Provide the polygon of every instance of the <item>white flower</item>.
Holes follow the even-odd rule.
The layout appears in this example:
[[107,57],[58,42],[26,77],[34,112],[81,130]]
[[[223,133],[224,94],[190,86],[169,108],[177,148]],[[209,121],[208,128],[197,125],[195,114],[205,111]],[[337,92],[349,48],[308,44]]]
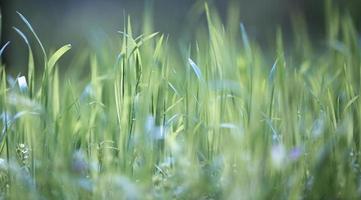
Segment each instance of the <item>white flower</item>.
[[281,144],[277,144],[272,146],[271,153],[272,164],[277,168],[281,168],[283,163],[286,156],[286,152],[285,147]]

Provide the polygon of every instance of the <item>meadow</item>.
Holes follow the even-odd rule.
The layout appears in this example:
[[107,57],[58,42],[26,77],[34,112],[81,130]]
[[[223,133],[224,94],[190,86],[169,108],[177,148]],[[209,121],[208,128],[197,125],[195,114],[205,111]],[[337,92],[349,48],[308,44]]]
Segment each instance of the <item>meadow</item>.
[[[28,66],[16,78],[8,75],[5,66],[0,65],[0,186],[2,199],[356,199],[361,198],[361,171],[360,166],[361,130],[361,103],[359,97],[361,90],[361,54],[359,35],[349,15],[326,1],[326,28],[321,47],[311,40],[305,22],[300,16],[293,19],[294,34],[291,44],[286,44],[280,27],[277,32],[271,49],[266,52],[247,32],[247,27],[239,22],[231,22],[224,26],[215,9],[205,4],[203,10],[207,19],[207,28],[199,30],[192,43],[185,43],[179,54],[169,42],[169,36],[145,29],[143,34],[133,33],[131,17],[125,19],[127,25],[119,32],[118,51],[104,47],[96,53],[87,51],[73,52],[70,43],[50,52],[35,32],[42,27],[33,27],[30,20],[18,12],[21,24],[16,24],[14,31],[28,47]],[[58,62],[66,54],[75,54],[76,58],[64,72]],[[2,45],[0,56],[12,42]],[[34,44],[42,51],[33,52]],[[35,54],[41,54],[41,60],[37,60]]]

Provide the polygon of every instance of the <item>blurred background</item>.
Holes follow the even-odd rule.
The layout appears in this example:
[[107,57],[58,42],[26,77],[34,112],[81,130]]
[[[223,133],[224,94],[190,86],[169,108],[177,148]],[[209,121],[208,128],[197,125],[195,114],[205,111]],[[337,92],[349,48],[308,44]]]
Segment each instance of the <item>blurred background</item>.
[[[201,12],[205,1],[189,0],[60,0],[1,0],[2,23],[1,36],[1,45],[8,41],[12,42],[4,55],[3,61],[11,71],[20,71],[27,62],[27,49],[24,43],[11,27],[18,27],[25,31],[27,30],[15,12],[20,11],[31,23],[48,50],[54,50],[64,44],[71,43],[75,52],[85,47],[89,49],[97,49],[97,45],[111,41],[119,37],[118,31],[123,29],[124,19],[130,15],[136,34],[140,34],[144,29],[143,22],[147,21],[148,25],[153,23],[151,31],[157,31],[168,35],[170,41],[176,45],[180,41],[186,41],[192,39],[193,30],[197,27],[205,25],[205,15]],[[311,37],[317,41],[322,38],[325,27],[324,20],[324,0],[213,0],[208,2],[218,11],[225,24],[229,21],[244,23],[251,37],[267,49],[267,41],[273,40],[276,27],[282,27],[286,39],[292,37],[291,17],[296,15],[304,17]],[[357,28],[360,28],[361,12],[361,0],[334,0],[335,5],[342,10],[347,10],[353,18]],[[73,55],[67,55],[69,60]],[[229,19],[230,16],[238,19]],[[230,15],[231,12],[238,13]],[[37,47],[33,50],[38,51]]]

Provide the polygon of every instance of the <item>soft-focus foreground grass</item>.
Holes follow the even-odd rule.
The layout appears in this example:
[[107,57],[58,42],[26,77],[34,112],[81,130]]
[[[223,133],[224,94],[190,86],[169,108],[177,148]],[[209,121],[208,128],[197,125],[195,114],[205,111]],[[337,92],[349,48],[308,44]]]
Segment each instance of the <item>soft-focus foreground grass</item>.
[[[130,23],[120,34],[119,52],[111,52],[105,48],[98,54],[88,56],[89,68],[75,67],[68,69],[64,76],[58,72],[57,60],[72,47],[68,44],[52,54],[46,51],[32,27],[19,12],[22,23],[14,31],[28,44],[29,54],[28,71],[24,71],[18,78],[12,78],[6,74],[4,66],[0,67],[1,157],[0,163],[1,197],[8,199],[254,199],[352,199],[361,198],[360,149],[361,104],[359,97],[361,90],[361,52],[357,34],[350,18],[340,13],[327,3],[327,28],[323,48],[316,50],[308,37],[305,25],[301,18],[294,18],[295,35],[292,45],[285,48],[280,30],[275,39],[272,55],[272,65],[243,26],[235,22],[223,28],[215,12],[205,7],[208,23],[208,30],[200,33],[196,41],[191,45],[184,44],[182,55],[175,55],[168,43],[168,38],[160,34],[146,34],[138,37],[132,34]],[[44,60],[35,66],[31,43],[39,46]],[[79,59],[72,64],[82,66],[85,59]],[[85,50],[76,52],[80,58],[87,54]],[[41,68],[42,74],[34,73]]]

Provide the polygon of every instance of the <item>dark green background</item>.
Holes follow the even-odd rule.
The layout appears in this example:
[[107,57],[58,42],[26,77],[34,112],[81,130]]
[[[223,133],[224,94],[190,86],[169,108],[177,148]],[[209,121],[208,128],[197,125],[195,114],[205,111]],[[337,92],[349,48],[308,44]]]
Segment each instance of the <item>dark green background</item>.
[[[122,29],[124,16],[130,15],[136,30],[141,33],[141,23],[143,19],[144,9],[153,11],[154,30],[170,35],[170,40],[176,42],[191,34],[194,29],[205,22],[204,16],[197,16],[194,5],[203,3],[193,0],[78,0],[2,0],[1,5],[3,26],[2,30],[1,43],[11,40],[12,44],[5,54],[5,63],[13,68],[20,68],[26,64],[26,47],[12,29],[11,26],[19,26],[25,29],[14,11],[20,11],[30,20],[46,47],[56,48],[65,43],[71,43],[75,50],[88,45],[90,40],[102,42],[102,38],[113,38],[117,37],[116,31]],[[301,14],[305,17],[312,38],[322,38],[324,30],[324,1],[319,0],[215,0],[208,2],[217,8],[221,16],[225,19],[230,5],[236,6],[240,13],[240,19],[246,26],[252,38],[264,44],[272,38],[277,26],[282,26],[286,36],[291,34],[290,19],[292,15]],[[361,0],[334,0],[335,4],[342,10],[348,10],[354,18],[356,26],[360,28]],[[24,60],[21,55],[25,56]]]

